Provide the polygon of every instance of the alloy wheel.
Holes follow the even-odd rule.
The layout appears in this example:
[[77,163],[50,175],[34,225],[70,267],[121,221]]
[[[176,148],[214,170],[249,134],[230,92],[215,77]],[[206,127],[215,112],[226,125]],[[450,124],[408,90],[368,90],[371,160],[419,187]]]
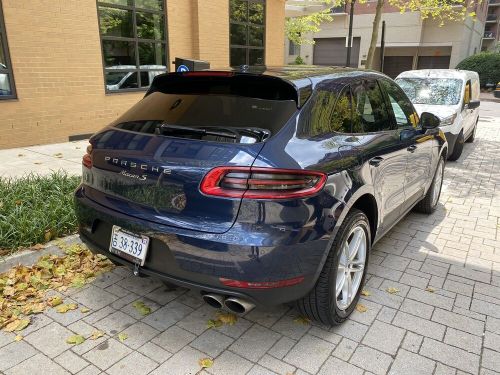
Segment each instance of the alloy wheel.
[[432,197],[432,207],[434,207],[438,202],[440,196],[443,179],[444,169],[444,163],[443,159],[441,159],[438,166],[434,180],[433,184]]
[[367,237],[364,229],[360,224],[352,229],[342,247],[336,278],[336,301],[337,307],[341,310],[347,310],[352,303],[361,285],[366,264],[367,246]]

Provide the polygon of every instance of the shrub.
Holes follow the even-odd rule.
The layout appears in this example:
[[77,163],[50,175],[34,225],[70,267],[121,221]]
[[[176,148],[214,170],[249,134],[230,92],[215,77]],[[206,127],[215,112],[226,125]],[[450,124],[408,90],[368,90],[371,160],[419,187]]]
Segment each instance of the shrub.
[[500,53],[486,52],[481,52],[481,53],[471,56],[467,58],[460,62],[457,66],[458,69],[469,70],[477,72],[479,74],[481,87],[484,87],[487,83],[491,83],[496,85],[500,80]]
[[295,62],[296,65],[301,65],[305,64],[305,63],[300,55],[296,57]]
[[19,248],[46,242],[54,238],[72,233],[76,230],[77,226],[73,202],[73,193],[81,178],[58,172],[48,176],[29,175],[19,179],[0,179],[0,254],[7,254]]

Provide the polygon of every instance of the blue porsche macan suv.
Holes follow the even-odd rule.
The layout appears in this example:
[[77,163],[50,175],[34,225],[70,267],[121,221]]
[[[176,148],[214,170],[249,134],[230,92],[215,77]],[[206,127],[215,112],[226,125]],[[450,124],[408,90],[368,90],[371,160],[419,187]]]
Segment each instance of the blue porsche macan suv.
[[428,112],[419,117],[405,94],[390,78],[376,72],[341,68],[311,67],[284,67],[255,70],[206,71],[164,74],[156,77],[144,98],[114,122],[93,136],[83,160],[83,179],[75,194],[80,236],[93,252],[104,254],[116,263],[130,267],[136,275],[156,276],[169,285],[178,285],[199,291],[201,298],[214,307],[244,313],[258,305],[269,306],[293,302],[301,314],[329,325],[341,323],[354,311],[362,289],[372,246],[414,207],[422,213],[432,213],[438,205],[448,144],[438,127],[439,119]]

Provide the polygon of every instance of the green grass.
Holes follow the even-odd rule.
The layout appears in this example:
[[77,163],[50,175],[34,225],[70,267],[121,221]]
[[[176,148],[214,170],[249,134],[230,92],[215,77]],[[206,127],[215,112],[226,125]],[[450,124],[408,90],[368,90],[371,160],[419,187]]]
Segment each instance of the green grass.
[[58,172],[48,176],[40,176],[32,174],[19,179],[0,179],[0,255],[12,253],[20,248],[27,247],[37,244],[46,242],[51,239],[75,232],[77,226],[73,203],[73,192],[80,182],[80,177],[72,176]]

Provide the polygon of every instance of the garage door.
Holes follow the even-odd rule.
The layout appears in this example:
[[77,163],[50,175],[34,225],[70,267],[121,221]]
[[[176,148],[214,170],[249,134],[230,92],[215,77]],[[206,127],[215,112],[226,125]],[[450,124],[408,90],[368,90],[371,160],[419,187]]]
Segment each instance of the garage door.
[[390,77],[393,78],[397,77],[402,71],[412,70],[413,62],[413,56],[384,56],[384,73]]
[[450,65],[450,56],[420,56],[418,59],[418,69],[448,69]]
[[[345,66],[347,57],[346,38],[316,38],[315,40],[313,55],[313,64],[318,65],[341,66]],[[353,38],[353,44],[351,52],[351,67],[358,67],[360,44],[360,38]]]

